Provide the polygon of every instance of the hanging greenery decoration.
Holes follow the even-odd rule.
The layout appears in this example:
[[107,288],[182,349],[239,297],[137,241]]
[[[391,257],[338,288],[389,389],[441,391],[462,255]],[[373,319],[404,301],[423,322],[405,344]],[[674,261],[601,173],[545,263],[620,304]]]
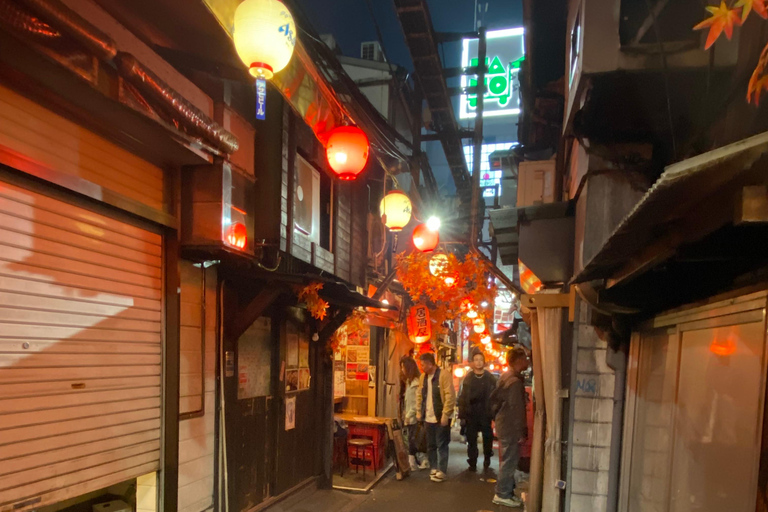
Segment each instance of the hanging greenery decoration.
[[301,287],[296,287],[296,291],[299,301],[304,303],[311,316],[316,319],[321,321],[325,319],[329,305],[326,301],[319,296],[319,291],[323,289],[323,284],[319,282],[313,282]]
[[[727,40],[731,39],[735,27],[742,25],[753,12],[764,19],[768,19],[768,0],[742,0],[732,1],[730,5],[723,0],[721,0],[719,6],[709,6],[705,7],[711,16],[695,26],[693,30],[710,29],[704,49],[708,49],[714,44],[721,34],[725,33]],[[754,97],[755,105],[759,105],[760,96],[763,91],[768,90],[768,44],[763,50],[749,82],[747,90],[747,101],[751,103]]]
[[[443,322],[461,317],[470,324],[473,318],[482,318],[488,326],[491,322],[491,318],[485,317],[493,311],[482,308],[482,304],[493,305],[497,290],[490,273],[490,267],[481,256],[473,252],[468,253],[462,261],[453,254],[446,254],[447,260],[444,264],[445,270],[435,275],[431,272],[429,263],[432,255],[416,251],[409,254],[402,254],[397,257],[397,276],[414,303],[425,303],[429,308],[432,321],[440,326]],[[446,284],[443,276],[447,273],[455,277],[455,281],[450,285]]]

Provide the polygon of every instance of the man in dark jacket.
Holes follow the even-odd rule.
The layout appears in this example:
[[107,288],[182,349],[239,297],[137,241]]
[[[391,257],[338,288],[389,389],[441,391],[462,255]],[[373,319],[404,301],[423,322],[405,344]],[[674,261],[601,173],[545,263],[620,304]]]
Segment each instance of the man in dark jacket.
[[478,455],[478,433],[482,432],[484,453],[484,469],[486,470],[490,467],[493,454],[493,439],[492,418],[489,400],[492,392],[496,387],[496,378],[489,372],[485,371],[485,359],[483,353],[475,348],[472,355],[472,371],[466,375],[463,381],[458,402],[459,410],[459,418],[464,426],[467,440],[468,463],[470,471],[476,471]]
[[512,507],[523,507],[523,502],[514,495],[515,485],[514,472],[518,465],[520,445],[527,439],[526,394],[524,378],[521,373],[529,368],[529,357],[523,348],[515,348],[508,353],[507,358],[509,371],[502,374],[494,391],[491,396],[491,408],[495,416],[496,426],[496,434],[499,440],[500,450],[500,466],[495,495],[493,500],[494,504]]

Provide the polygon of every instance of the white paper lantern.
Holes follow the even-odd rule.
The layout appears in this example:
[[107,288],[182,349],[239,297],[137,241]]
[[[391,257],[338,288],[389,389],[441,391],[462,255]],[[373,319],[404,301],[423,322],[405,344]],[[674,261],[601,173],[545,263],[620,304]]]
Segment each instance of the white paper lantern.
[[408,196],[404,193],[398,190],[393,190],[386,195],[380,202],[380,212],[383,222],[390,231],[395,232],[401,231],[410,221],[412,212],[412,204]]
[[296,42],[296,27],[292,16],[284,4],[278,0],[245,0],[236,9],[234,19],[234,41],[236,50],[241,59],[249,68],[249,72],[255,77],[271,79],[274,74],[285,68],[290,61]]

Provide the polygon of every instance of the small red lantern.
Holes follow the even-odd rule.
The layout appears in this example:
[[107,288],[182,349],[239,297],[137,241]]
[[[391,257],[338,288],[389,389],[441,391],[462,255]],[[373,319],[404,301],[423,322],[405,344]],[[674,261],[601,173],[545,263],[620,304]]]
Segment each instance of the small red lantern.
[[331,168],[337,175],[340,180],[355,180],[357,176],[364,168],[367,162],[369,153],[369,141],[365,133],[359,128],[355,126],[341,126],[332,130],[329,135],[326,149],[328,162]]
[[245,248],[247,243],[247,230],[245,225],[241,223],[237,222],[230,225],[227,235],[227,243],[233,247],[241,250]]
[[431,340],[431,327],[428,307],[422,304],[417,304],[411,308],[408,319],[408,327],[409,337],[414,344],[421,344]]
[[427,253],[434,251],[439,243],[439,234],[437,231],[433,231],[428,228],[426,224],[419,224],[414,230],[412,239],[415,247],[422,252]]

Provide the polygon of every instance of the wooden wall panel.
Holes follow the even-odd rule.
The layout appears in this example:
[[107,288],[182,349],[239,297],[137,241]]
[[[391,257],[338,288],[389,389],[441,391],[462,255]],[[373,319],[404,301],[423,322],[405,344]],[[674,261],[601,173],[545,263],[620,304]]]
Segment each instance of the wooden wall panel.
[[203,365],[202,382],[204,394],[201,398],[204,405],[203,414],[182,420],[179,427],[179,480],[178,511],[183,512],[199,512],[213,508],[214,485],[215,407],[217,323],[217,275],[215,267],[205,270],[204,292],[202,286],[198,289],[197,298],[198,303],[205,301],[205,316],[201,327],[204,331],[203,346]]
[[164,210],[164,179],[162,169],[147,162],[91,132],[7,88],[0,86],[0,147],[22,155],[52,170],[81,178],[158,210]]

